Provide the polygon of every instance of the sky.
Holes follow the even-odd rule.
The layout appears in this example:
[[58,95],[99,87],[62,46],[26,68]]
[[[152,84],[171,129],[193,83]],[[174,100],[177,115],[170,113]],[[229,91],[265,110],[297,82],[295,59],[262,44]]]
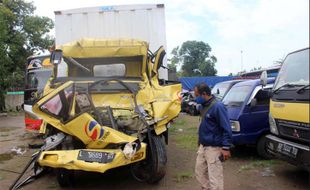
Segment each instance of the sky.
[[[181,46],[184,41],[191,40],[202,41],[208,43],[212,49],[211,53],[217,57],[216,68],[220,77],[232,73],[236,73],[242,70],[249,70],[255,67],[261,67],[265,68],[274,65],[275,61],[285,58],[286,54],[293,51],[307,47],[309,47],[309,0],[160,0],[162,1],[154,0],[55,0],[51,1],[41,0],[25,0],[32,1],[37,8],[35,12],[36,15],[49,17],[54,20],[54,11],[86,7],[129,4],[157,4],[161,3],[165,4],[166,27],[167,43],[167,52],[171,52],[174,47]],[[168,55],[168,59],[172,55]]]

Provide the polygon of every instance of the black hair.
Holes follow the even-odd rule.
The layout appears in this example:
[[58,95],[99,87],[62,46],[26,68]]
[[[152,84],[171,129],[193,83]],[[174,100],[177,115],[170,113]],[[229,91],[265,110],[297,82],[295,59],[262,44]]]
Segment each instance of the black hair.
[[199,93],[201,96],[204,92],[205,93],[209,96],[211,95],[211,88],[204,82],[203,82],[199,84],[198,83],[197,88]]

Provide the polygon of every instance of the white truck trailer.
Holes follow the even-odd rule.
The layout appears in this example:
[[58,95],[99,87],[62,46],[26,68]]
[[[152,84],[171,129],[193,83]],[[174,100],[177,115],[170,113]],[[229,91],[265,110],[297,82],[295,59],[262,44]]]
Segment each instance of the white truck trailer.
[[[150,44],[150,51],[155,52],[161,45],[167,50],[166,40],[165,13],[164,4],[149,4],[145,5],[127,5],[107,6],[73,9],[69,10],[55,11],[56,45],[60,45],[83,38],[107,38],[111,39],[120,38],[128,38],[146,41]],[[159,73],[159,78],[162,79],[168,80],[168,73],[167,69],[160,68]],[[163,66],[167,66],[167,60],[165,57],[163,64]]]

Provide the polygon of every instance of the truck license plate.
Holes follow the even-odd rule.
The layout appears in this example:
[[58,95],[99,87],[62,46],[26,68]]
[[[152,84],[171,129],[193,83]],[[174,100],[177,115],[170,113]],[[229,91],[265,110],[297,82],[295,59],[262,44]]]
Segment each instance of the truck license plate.
[[296,158],[298,151],[298,149],[290,145],[285,144],[281,143],[279,143],[277,149],[277,151],[281,153],[291,157]]
[[78,156],[78,160],[82,160],[88,162],[108,163],[112,162],[115,156],[115,154],[113,153],[102,152],[90,151],[80,150]]

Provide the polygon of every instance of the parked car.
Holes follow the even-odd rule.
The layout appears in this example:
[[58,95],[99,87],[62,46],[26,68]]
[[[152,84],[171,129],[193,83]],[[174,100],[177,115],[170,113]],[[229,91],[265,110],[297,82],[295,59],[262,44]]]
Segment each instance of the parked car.
[[233,133],[233,143],[235,146],[242,145],[255,145],[257,149],[259,155],[265,158],[269,158],[270,156],[267,152],[265,148],[266,135],[269,134],[269,124],[268,120],[269,108],[269,98],[267,90],[272,88],[275,80],[274,78],[269,78],[265,86],[262,85],[259,79],[243,81],[236,84],[232,87],[223,100],[224,105],[227,107],[228,113],[230,120]]
[[211,92],[218,100],[222,100],[228,92],[232,87],[233,86],[238,83],[242,81],[245,81],[243,80],[229,80],[231,81],[226,81],[218,83],[213,87]]
[[199,114],[198,105],[195,100],[194,92],[192,91],[186,91],[188,92],[183,92],[181,96],[182,96],[181,111],[187,113],[188,113],[193,116],[195,116]]

